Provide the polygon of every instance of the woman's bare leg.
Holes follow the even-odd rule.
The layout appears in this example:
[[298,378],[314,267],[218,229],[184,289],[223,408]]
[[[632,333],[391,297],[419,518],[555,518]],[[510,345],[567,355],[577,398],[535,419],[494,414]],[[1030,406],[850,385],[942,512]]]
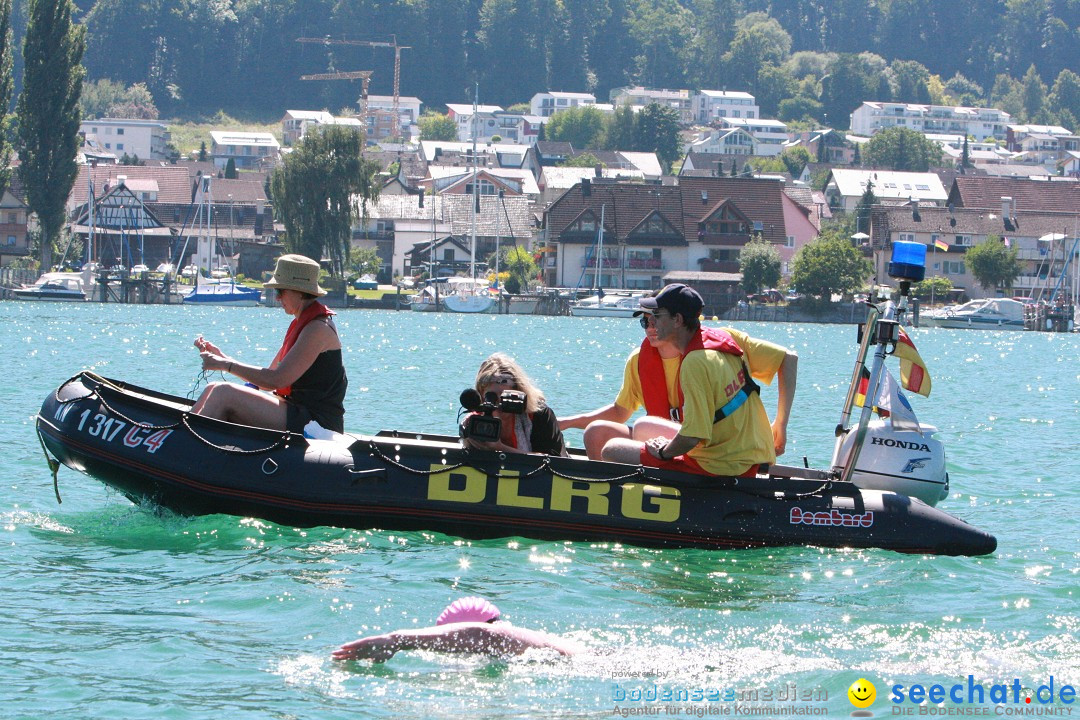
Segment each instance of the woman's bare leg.
[[275,395],[233,383],[223,382],[217,382],[209,384],[192,409],[194,413],[239,424],[265,428],[282,430],[286,429],[286,404],[283,399]]

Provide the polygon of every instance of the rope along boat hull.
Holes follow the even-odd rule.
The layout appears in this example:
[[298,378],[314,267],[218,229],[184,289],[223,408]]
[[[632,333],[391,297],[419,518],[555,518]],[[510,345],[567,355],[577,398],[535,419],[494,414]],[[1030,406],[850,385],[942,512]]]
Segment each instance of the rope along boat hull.
[[306,439],[298,435],[231,424],[190,414],[191,401],[84,373],[69,380],[45,400],[36,421],[45,448],[67,466],[93,476],[137,502],[152,502],[184,515],[223,514],[260,518],[288,525],[437,531],[474,539],[514,536],[556,540],[611,541],[650,547],[741,548],[798,545],[887,549],[910,553],[978,555],[995,551],[996,538],[922,502],[889,492],[863,490],[825,477],[709,478],[584,459],[465,451],[456,438],[388,432],[375,436],[347,435],[338,440]]

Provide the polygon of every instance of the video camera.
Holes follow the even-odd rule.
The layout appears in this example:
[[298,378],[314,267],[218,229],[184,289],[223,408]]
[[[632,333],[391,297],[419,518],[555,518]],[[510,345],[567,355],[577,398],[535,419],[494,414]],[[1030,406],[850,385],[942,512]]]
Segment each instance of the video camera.
[[487,442],[497,442],[501,435],[501,420],[493,416],[493,411],[498,410],[505,413],[518,414],[525,412],[526,396],[524,392],[513,390],[505,390],[499,395],[490,391],[482,398],[476,389],[469,388],[463,391],[459,398],[461,405],[473,414],[469,415],[461,426],[461,434],[463,438]]

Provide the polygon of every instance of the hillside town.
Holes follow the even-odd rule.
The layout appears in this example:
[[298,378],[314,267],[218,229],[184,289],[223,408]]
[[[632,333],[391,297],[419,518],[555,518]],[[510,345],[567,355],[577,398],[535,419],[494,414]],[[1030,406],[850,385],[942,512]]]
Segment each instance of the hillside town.
[[[378,283],[414,285],[422,278],[485,272],[495,248],[522,247],[536,257],[535,287],[643,291],[674,281],[692,282],[709,297],[712,311],[727,312],[745,296],[740,269],[740,250],[756,237],[778,249],[783,286],[790,285],[793,257],[817,237],[825,221],[855,212],[870,192],[874,205],[858,216],[851,241],[874,269],[866,288],[888,284],[884,269],[893,241],[923,242],[930,251],[927,275],[947,278],[949,301],[999,296],[1003,291],[980,286],[964,259],[967,250],[993,239],[1016,249],[1022,267],[1009,292],[1023,298],[1048,297],[1057,282],[1068,299],[1075,290],[1062,278],[1076,249],[1046,243],[1046,236],[1074,237],[1080,206],[1080,137],[1064,127],[1015,124],[1003,110],[864,101],[852,110],[847,127],[792,132],[780,120],[764,118],[752,93],[734,90],[670,90],[636,86],[614,89],[605,104],[588,92],[540,92],[514,110],[484,104],[447,104],[445,117],[457,129],[454,140],[426,140],[419,126],[425,110],[421,98],[367,95],[351,117],[310,110],[284,110],[278,132],[211,131],[197,157],[170,157],[170,131],[164,122],[118,118],[86,119],[80,126],[79,172],[67,204],[69,233],[104,266],[185,267],[193,262],[192,209],[200,206],[230,273],[257,278],[272,268],[285,232],[268,193],[270,173],[316,128],[340,124],[365,130],[368,157],[382,167],[378,199],[366,207],[353,226],[352,245],[378,253]],[[545,127],[561,113],[589,109],[608,116],[625,107],[638,114],[647,107],[660,107],[676,115],[681,156],[668,171],[656,152],[587,150],[545,138]],[[941,165],[926,172],[903,172],[860,165],[859,152],[877,133],[899,127],[917,131],[941,148]],[[7,266],[29,256],[28,229],[34,224],[16,177],[2,201],[6,242],[0,245],[0,265]],[[756,172],[755,160],[783,157],[797,148],[807,160],[798,172]]]

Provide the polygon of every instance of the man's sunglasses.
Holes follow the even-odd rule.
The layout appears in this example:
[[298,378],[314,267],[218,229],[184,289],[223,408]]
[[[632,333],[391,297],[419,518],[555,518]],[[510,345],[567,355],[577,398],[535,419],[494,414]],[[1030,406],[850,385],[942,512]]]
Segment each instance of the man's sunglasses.
[[656,319],[659,313],[644,313],[638,317],[642,329],[646,329],[651,326],[655,326]]

